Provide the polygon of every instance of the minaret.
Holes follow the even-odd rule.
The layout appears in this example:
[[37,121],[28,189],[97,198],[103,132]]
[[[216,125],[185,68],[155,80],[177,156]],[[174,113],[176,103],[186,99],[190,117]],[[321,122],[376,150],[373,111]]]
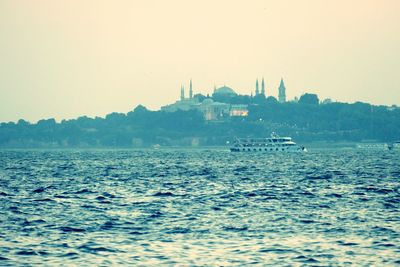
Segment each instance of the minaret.
[[190,79],[190,83],[189,94],[189,98],[192,99],[193,97],[192,83],[192,79]]
[[265,87],[264,78],[262,78],[261,87],[261,94],[265,96]]
[[280,103],[282,103],[286,102],[286,90],[283,79],[282,77],[280,84],[278,91],[279,91],[278,99]]
[[259,95],[259,83],[257,78],[256,82],[256,86],[255,93],[256,96]]
[[180,98],[182,102],[185,98],[184,93],[184,86],[181,86],[181,97]]

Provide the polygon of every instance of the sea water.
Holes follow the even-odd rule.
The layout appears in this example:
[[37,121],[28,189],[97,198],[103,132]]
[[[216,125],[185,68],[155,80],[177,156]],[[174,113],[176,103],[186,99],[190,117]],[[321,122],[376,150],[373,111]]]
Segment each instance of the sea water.
[[0,150],[0,266],[75,265],[196,266],[288,266],[333,266],[362,265],[391,266],[400,264],[400,153],[381,150],[321,150],[297,154],[232,153],[224,149],[162,149],[158,150]]

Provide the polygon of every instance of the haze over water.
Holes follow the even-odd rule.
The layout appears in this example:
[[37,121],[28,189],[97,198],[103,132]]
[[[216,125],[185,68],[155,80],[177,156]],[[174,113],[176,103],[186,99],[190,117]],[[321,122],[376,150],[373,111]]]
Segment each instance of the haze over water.
[[188,88],[189,78],[193,79],[195,93],[211,94],[214,87],[226,84],[239,93],[249,95],[255,88],[255,79],[265,77],[267,94],[276,97],[280,79],[284,78],[287,88],[288,100],[306,93],[317,93],[321,99],[330,98],[344,102],[362,101],[374,104],[400,105],[400,79],[398,73],[400,66],[400,16],[400,2],[396,0],[338,0],[334,1],[306,0],[299,1],[285,0],[278,1],[272,0],[234,1],[223,0],[183,1],[179,0],[161,1],[129,1],[125,0],[109,1],[59,1],[45,0],[27,1],[1,0],[0,5],[0,121],[16,121],[22,118],[34,122],[45,118],[70,119],[85,115],[92,117],[103,116],[112,112],[128,112],[140,103],[153,110],[178,100],[180,85]]
[[398,204],[400,200],[400,153],[378,150],[342,150],[312,151],[306,154],[275,154],[231,153],[224,149],[171,150],[173,149],[153,150],[0,150],[0,265],[5,266],[46,264],[51,265],[109,265],[113,264],[147,266],[238,266],[293,265],[332,266],[361,265],[390,266],[399,265],[400,237],[400,216]]

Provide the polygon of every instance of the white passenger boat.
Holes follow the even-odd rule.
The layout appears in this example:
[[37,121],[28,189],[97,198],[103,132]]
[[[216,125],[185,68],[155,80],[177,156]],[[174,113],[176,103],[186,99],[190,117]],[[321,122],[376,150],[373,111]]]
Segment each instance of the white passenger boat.
[[280,137],[273,133],[270,138],[237,138],[229,149],[233,152],[307,152],[307,149],[305,147],[297,145],[292,139],[291,137]]

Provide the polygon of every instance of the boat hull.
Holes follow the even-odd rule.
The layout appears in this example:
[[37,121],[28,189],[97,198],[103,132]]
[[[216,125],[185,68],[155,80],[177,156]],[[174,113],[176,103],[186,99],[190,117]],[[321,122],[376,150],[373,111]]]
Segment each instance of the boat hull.
[[241,148],[231,147],[230,150],[232,152],[249,152],[268,153],[284,152],[293,153],[298,153],[307,152],[307,149],[302,147],[294,148],[286,149],[288,148]]

